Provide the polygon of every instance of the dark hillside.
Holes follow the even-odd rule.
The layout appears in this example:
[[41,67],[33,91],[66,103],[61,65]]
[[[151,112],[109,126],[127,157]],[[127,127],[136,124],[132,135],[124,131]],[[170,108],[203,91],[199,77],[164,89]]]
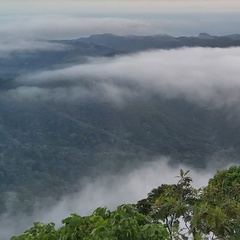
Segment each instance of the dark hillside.
[[236,46],[240,46],[240,40],[238,35],[221,36],[220,37],[216,36],[212,36],[208,34],[202,33],[197,37],[174,37],[167,35],[142,36],[136,36],[132,35],[128,36],[120,36],[109,34],[103,34],[93,35],[87,38],[79,38],[77,41],[87,43],[92,43],[107,47],[113,48],[125,52],[134,52],[152,49],[170,49],[184,47],[218,47],[222,48]]
[[[15,206],[19,209],[27,209],[31,212],[31,202],[35,198],[52,198],[59,197],[64,193],[74,191],[74,185],[81,179],[87,176],[96,177],[108,171],[118,171],[126,166],[130,170],[132,166],[160,155],[166,155],[172,157],[172,163],[182,162],[197,167],[204,167],[215,153],[221,153],[221,157],[226,155],[231,160],[238,162],[239,156],[239,140],[238,136],[239,122],[227,119],[223,110],[209,109],[192,104],[180,99],[172,100],[167,100],[160,97],[153,97],[146,99],[134,99],[125,104],[120,106],[107,102],[98,102],[94,101],[79,103],[24,102],[17,102],[3,99],[0,103],[0,131],[1,141],[0,170],[2,201],[7,198],[3,194],[10,191],[17,192],[19,196]],[[16,85],[13,80],[6,81],[4,85],[2,80],[2,92]],[[27,197],[28,202],[21,201]],[[2,212],[5,205],[2,203]]]

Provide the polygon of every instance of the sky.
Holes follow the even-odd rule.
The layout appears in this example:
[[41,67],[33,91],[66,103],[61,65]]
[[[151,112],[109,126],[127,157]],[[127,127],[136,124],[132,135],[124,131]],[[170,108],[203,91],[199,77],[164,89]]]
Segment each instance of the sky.
[[[202,0],[152,0],[146,1],[134,0],[130,1],[110,0],[92,0],[88,1],[66,0],[39,1],[33,0],[0,0],[0,21],[1,25],[0,36],[4,36],[11,35],[16,37],[35,38],[57,39],[62,38],[66,39],[87,36],[92,34],[108,32],[122,35],[129,34],[145,35],[150,34],[168,34],[176,36],[183,35],[198,35],[199,32],[207,32],[214,35],[224,35],[238,32],[240,17],[240,1]],[[61,33],[58,32],[61,28]]]
[[110,33],[120,35],[142,35],[165,34],[176,36],[198,36],[199,33],[204,32],[214,35],[225,35],[239,33],[240,11],[240,2],[231,0],[226,1],[216,0],[151,0],[147,1],[135,0],[129,1],[123,0],[91,0],[87,1],[79,0],[54,0],[50,1],[22,0],[0,0],[0,57],[8,56],[10,53],[18,51],[32,51],[48,49],[59,49],[59,45],[42,42],[42,40],[76,39],[82,37],[86,37],[93,34]]
[[159,0],[150,0],[146,1],[140,0],[134,0],[130,1],[124,0],[90,0],[86,1],[82,0],[54,0],[50,1],[42,0],[44,1],[30,0],[1,0],[1,12],[10,13],[34,13],[57,13],[61,12],[66,13],[71,13],[94,12],[99,14],[100,12],[104,13],[117,12],[122,13],[123,11],[132,12],[143,12],[148,13],[148,11],[155,12],[173,11],[177,12],[180,11],[184,12],[191,11],[197,12],[204,11],[216,12],[221,11],[238,11],[239,5],[239,1],[227,0]]

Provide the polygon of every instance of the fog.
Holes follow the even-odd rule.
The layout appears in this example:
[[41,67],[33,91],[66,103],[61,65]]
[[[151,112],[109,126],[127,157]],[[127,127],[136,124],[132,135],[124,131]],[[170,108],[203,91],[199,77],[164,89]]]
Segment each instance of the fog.
[[65,101],[77,101],[88,98],[95,98],[99,100],[109,100],[117,102],[123,102],[127,99],[138,97],[143,97],[149,94],[158,94],[167,98],[184,98],[189,101],[197,103],[208,107],[237,106],[240,99],[240,83],[239,79],[240,71],[239,65],[240,57],[240,48],[236,47],[227,49],[211,48],[186,48],[170,50],[158,50],[143,52],[131,55],[119,56],[112,58],[91,58],[88,63],[51,71],[46,71],[20,76],[17,81],[22,85],[18,88],[10,90],[2,95],[5,97],[20,100],[27,100],[31,99],[40,100]]
[[141,19],[131,19],[107,17],[99,18],[80,17],[64,15],[49,15],[31,16],[25,15],[27,16],[4,17],[0,18],[1,27],[0,32],[0,52],[1,58],[5,57],[12,53],[22,51],[36,51],[61,50],[62,45],[45,41],[43,40],[70,39],[77,38],[99,33],[113,33],[121,35],[128,34],[140,34],[144,32],[145,34],[156,33],[155,29],[156,25],[156,21],[148,21]]
[[[41,39],[49,40],[64,39],[70,39],[84,36],[88,36],[92,34],[103,33],[113,33],[121,35],[126,34],[139,34],[143,32],[147,33],[147,28],[150,27],[149,33],[154,29],[155,25],[150,21],[150,22],[139,19],[118,18],[112,17],[104,17],[100,18],[88,17],[81,17],[65,15],[43,15],[38,16],[24,16],[10,17],[0,18],[3,25],[0,30],[0,34],[4,39],[11,40],[15,39],[17,42],[20,39],[36,40]],[[153,26],[151,28],[151,22]]]
[[[108,174],[110,175],[101,176],[94,180],[90,179],[82,180],[79,186],[82,186],[78,193],[67,196],[63,196],[60,201],[56,202],[54,206],[40,208],[36,202],[35,206],[35,210],[31,217],[23,214],[18,216],[10,217],[7,213],[1,217],[0,224],[1,239],[4,240],[15,234],[19,234],[31,226],[34,221],[40,221],[46,223],[54,221],[59,226],[61,226],[61,220],[67,217],[72,213],[77,213],[81,215],[86,215],[91,214],[94,209],[101,206],[106,206],[111,209],[113,209],[117,206],[124,203],[135,203],[143,198],[146,198],[148,193],[154,188],[159,186],[164,183],[170,184],[177,183],[179,174],[179,170],[182,169],[186,171],[190,168],[187,166],[181,165],[173,167],[174,166],[169,165],[169,159],[165,157],[162,157],[135,167],[135,169],[123,171],[116,175]],[[193,186],[198,188],[206,185],[210,177],[214,175],[216,171],[214,166],[212,164],[211,168],[200,171],[192,169],[188,175],[193,178]]]

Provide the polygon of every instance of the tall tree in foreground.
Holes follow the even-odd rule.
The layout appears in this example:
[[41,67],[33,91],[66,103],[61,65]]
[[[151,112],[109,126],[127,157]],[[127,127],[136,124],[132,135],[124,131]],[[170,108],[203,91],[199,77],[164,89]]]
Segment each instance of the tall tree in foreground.
[[187,176],[188,172],[184,173],[181,169],[178,183],[169,185],[164,184],[149,193],[147,198],[138,202],[137,207],[141,213],[151,217],[153,221],[162,223],[167,229],[171,239],[192,239],[196,240],[209,239],[224,239],[235,240],[240,239],[240,167],[234,166],[226,170],[218,171],[216,175],[211,179],[206,187],[199,189],[194,189],[191,185],[192,179]]
[[195,229],[193,229],[190,221],[193,216],[192,206],[199,200],[198,191],[194,189],[191,185],[192,179],[189,177],[187,175],[189,171],[185,172],[181,169],[178,183],[169,185],[164,184],[157,188],[152,190],[148,195],[147,199],[140,200],[137,205],[138,210],[142,213],[151,217],[155,223],[159,222],[163,224],[167,229],[171,239],[188,239],[189,235],[193,235],[194,239],[197,238],[198,235]]
[[206,234],[210,234],[211,233],[219,239],[228,239],[235,240],[240,239],[240,172],[240,167],[234,166],[228,169],[224,170],[218,171],[212,179],[210,179],[208,184],[202,191],[200,202],[194,206],[194,214],[191,220],[192,224],[200,231]]

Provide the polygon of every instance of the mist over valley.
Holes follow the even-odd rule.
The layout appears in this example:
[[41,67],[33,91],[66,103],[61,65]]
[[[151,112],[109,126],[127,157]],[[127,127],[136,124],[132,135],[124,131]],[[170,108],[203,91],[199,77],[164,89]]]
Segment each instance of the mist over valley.
[[[194,18],[189,5],[186,12],[179,8],[175,15],[169,10],[173,6],[165,4],[160,16],[154,9],[146,13],[140,12],[141,3],[134,14],[129,9],[123,17],[115,8],[114,15],[109,8],[102,13],[95,9],[100,3],[82,5],[81,14],[64,14],[64,10],[58,10],[64,5],[62,0],[54,14],[42,13],[38,15],[30,14],[8,15],[9,5],[1,3],[5,10],[0,17],[3,26],[0,30],[0,218],[0,239],[6,240],[15,235],[21,234],[35,222],[55,222],[59,228],[62,219],[73,213],[88,215],[99,206],[115,209],[118,205],[127,203],[132,204],[146,197],[151,190],[163,184],[174,184],[181,168],[190,171],[190,175],[193,179],[193,186],[197,188],[207,185],[209,180],[217,171],[240,163],[240,141],[239,137],[240,121],[240,80],[240,35],[237,31],[238,15],[232,8],[220,14],[209,5],[210,11],[206,13],[201,2]],[[191,19],[196,19],[194,27]],[[217,22],[222,20],[222,28]],[[228,19],[231,14],[232,22]],[[126,7],[124,3],[117,3]]]

